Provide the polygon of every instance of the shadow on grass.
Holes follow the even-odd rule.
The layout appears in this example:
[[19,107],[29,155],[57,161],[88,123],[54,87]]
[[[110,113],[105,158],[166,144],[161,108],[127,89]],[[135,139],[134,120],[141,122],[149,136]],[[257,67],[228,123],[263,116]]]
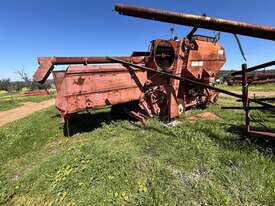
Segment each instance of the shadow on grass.
[[[131,124],[135,126],[135,128],[131,128],[122,126],[124,129],[134,131],[143,130],[152,131],[156,132],[160,134],[176,136],[172,133],[168,131],[170,130],[162,130],[157,128],[151,127],[146,127],[143,125],[135,123],[138,122],[138,121],[127,115],[123,114],[118,116],[118,115],[113,116],[110,110],[100,110],[95,113],[84,112],[82,113],[77,113],[72,116],[69,120],[69,121],[64,124],[63,127],[64,136],[70,137],[76,134],[85,132],[89,132],[93,131],[93,130],[101,127],[103,122],[104,123],[108,124],[112,121],[124,120],[128,120]],[[52,116],[52,118],[55,118],[60,115],[54,115],[56,116]]]
[[130,123],[136,128],[131,128],[123,126],[122,127],[127,130],[132,131],[136,131],[140,130],[151,131],[164,135],[172,136],[174,137],[178,137],[169,130],[166,130],[160,129],[150,126],[146,126],[139,124],[137,124],[132,121]]
[[[240,149],[241,150],[247,148],[247,144],[254,144],[255,146],[259,146],[264,150],[271,150],[274,155],[275,153],[275,142],[274,140],[259,138],[249,138],[244,135],[244,127],[240,125],[231,125],[225,127],[226,132],[233,134],[236,134],[236,138],[232,138],[222,137],[214,132],[211,128],[196,128],[202,133],[203,133],[218,144],[221,147],[232,150]],[[76,134],[86,132],[90,132],[102,126],[102,123],[107,123],[108,125],[111,121],[122,120],[133,120],[133,119],[124,115],[117,117],[112,117],[110,110],[100,110],[93,113],[86,112],[84,113],[79,113],[72,116],[68,123],[64,125],[63,131],[65,136],[72,136]],[[136,128],[123,127],[127,130],[135,131],[142,130],[152,131],[164,135],[175,136],[171,130],[160,129],[153,126],[145,127],[143,125],[134,123],[130,121]]]
[[274,139],[266,138],[261,138],[253,136],[252,135],[248,136],[245,133],[245,127],[242,125],[231,125],[225,128],[224,128],[226,132],[237,135],[236,136],[236,138],[221,138],[220,135],[215,134],[210,128],[206,128],[200,129],[199,128],[200,132],[205,133],[208,137],[214,141],[220,146],[223,148],[232,150],[236,150],[236,148],[242,150],[247,149],[247,145],[252,145],[256,147],[261,151],[265,151],[266,152],[275,154],[275,141]]
[[105,109],[103,110],[98,110],[94,113],[87,112],[79,113],[72,115],[70,119],[63,125],[63,130],[64,136],[70,137],[76,134],[86,132],[90,132],[102,126],[102,123],[107,123],[108,125],[111,121],[122,120],[129,120],[129,118],[124,115],[118,116],[112,116],[112,115],[109,109]]

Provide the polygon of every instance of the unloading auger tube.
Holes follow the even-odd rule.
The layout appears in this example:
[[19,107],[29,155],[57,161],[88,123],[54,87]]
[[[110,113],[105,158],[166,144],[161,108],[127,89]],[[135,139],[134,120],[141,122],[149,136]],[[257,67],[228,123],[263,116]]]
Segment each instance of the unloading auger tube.
[[180,13],[170,11],[155,9],[132,6],[120,4],[115,5],[115,9],[119,14],[124,15],[141,18],[159,21],[177,24],[181,25],[192,26],[197,28],[201,28],[219,31],[242,35],[275,41],[275,26],[268,26],[253,24],[237,21],[227,20],[219,18],[214,18],[206,16],[202,16],[194,15],[190,14]]

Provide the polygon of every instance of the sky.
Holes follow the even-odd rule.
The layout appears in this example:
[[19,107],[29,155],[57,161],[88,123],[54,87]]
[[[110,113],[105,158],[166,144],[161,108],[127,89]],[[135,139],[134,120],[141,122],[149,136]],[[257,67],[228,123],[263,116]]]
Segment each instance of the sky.
[[[183,37],[191,30],[191,27],[177,25],[119,15],[113,11],[115,3],[122,3],[139,6],[170,10],[199,15],[204,13],[208,16],[259,24],[275,26],[275,0],[269,0],[157,0],[38,0],[1,0],[0,13],[0,79],[7,78],[14,80],[20,79],[16,72],[17,69],[24,69],[30,77],[32,76],[38,66],[37,61],[37,56],[84,56],[129,55],[134,51],[146,51],[151,40],[158,38],[168,39],[171,37],[170,30],[172,26],[175,30],[176,36]],[[263,40],[250,37],[240,36],[240,40],[246,56],[248,65],[252,66],[264,62],[274,60],[275,52],[275,41]],[[232,34],[222,33],[220,42],[226,50],[227,62],[222,69],[239,69],[241,64],[245,62],[241,55],[235,40]],[[199,29],[197,34],[209,35],[213,36],[216,32],[202,29]]]

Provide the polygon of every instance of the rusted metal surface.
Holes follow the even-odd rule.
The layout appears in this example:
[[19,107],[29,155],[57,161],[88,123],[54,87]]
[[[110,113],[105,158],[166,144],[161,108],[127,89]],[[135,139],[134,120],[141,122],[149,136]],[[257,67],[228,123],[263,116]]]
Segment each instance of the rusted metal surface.
[[[135,81],[131,76],[131,75],[126,67],[119,65],[106,65],[102,66],[95,65],[91,66],[71,66],[65,71],[59,71],[53,72],[53,74],[57,90],[56,107],[60,112],[63,119],[74,113],[88,109],[97,109],[109,105],[113,105],[125,103],[141,99],[142,93]],[[139,71],[135,71],[135,75],[142,85],[146,80],[146,72]]]
[[249,131],[250,135],[252,135],[256,137],[263,138],[270,138],[275,139],[275,132],[263,131],[251,130]]
[[[266,62],[266,63],[254,66],[247,69],[246,72],[250,72],[258,70],[264,68],[269,67],[275,65],[275,59],[274,61]],[[240,71],[236,71],[238,72],[234,72],[230,75],[234,76],[242,74],[242,72]]]
[[[275,73],[273,74],[270,72],[255,72],[257,73],[248,76],[248,82],[251,84],[260,84],[271,83],[275,83]],[[241,84],[242,80],[241,76],[234,76],[230,78],[229,77],[227,81],[229,85],[237,84]]]
[[242,98],[243,102],[243,106],[245,113],[245,129],[246,133],[249,133],[250,129],[250,124],[249,109],[249,105],[248,90],[248,86],[247,71],[247,64],[243,64],[242,67],[242,93],[243,97]]
[[[96,109],[101,107],[127,104],[123,109],[138,119],[144,119],[144,115],[148,117],[161,116],[165,119],[174,119],[181,113],[192,106],[216,101],[218,94],[210,85],[213,81],[216,74],[225,62],[225,54],[224,50],[220,44],[201,36],[195,36],[190,39],[185,38],[178,40],[168,40],[156,39],[151,42],[151,46],[148,52],[134,52],[132,56],[126,57],[48,57],[38,58],[39,67],[34,76],[34,81],[45,81],[49,74],[54,69],[54,65],[63,65],[84,64],[84,66],[69,66],[66,71],[57,71],[53,73],[57,91],[56,107],[60,112],[63,120],[69,118],[71,114],[88,109]],[[190,78],[188,82],[181,82],[183,78]],[[139,102],[131,105],[129,102]],[[201,85],[206,85],[210,87],[201,87]],[[151,68],[144,70],[139,68]]]
[[[183,82],[187,82],[194,86],[199,86],[203,88],[207,88],[207,89],[222,93],[233,97],[242,99],[243,97],[243,95],[232,92],[216,87],[212,86],[209,84],[205,83],[205,82],[194,79],[191,79],[187,77],[181,76],[179,76],[165,72],[161,71],[158,71],[151,68],[135,64],[121,60],[109,57],[108,57],[117,62],[122,64],[123,65],[129,65],[129,66],[150,72],[158,73],[160,75],[165,76],[182,81]],[[265,106],[272,108],[275,108],[275,106],[264,102],[257,99],[252,98],[248,98],[250,102],[252,102]]]
[[214,18],[206,16],[199,16],[190,14],[180,13],[169,11],[147,8],[139,7],[120,4],[115,5],[115,9],[119,14],[141,18],[160,21],[165,22],[202,28],[226,32],[265,39],[275,40],[275,26],[266,26],[254,24],[247,23],[238,21],[227,20],[218,18]]
[[[34,81],[42,83],[44,83],[54,68],[55,65],[64,65],[81,64],[85,65],[90,64],[101,64],[114,63],[104,57],[39,57],[38,60],[39,67],[36,71],[33,77]],[[116,57],[116,58],[129,61],[131,57]],[[139,59],[133,58],[133,60],[137,60]]]
[[[203,37],[199,36],[193,38],[190,40],[186,38],[175,41],[176,40],[168,40],[164,41],[159,39],[152,41],[151,55],[145,61],[145,65],[140,65],[114,58],[108,57],[112,60],[122,64],[148,71],[148,79],[154,78],[151,82],[151,86],[153,87],[162,83],[165,88],[162,88],[163,92],[167,97],[167,111],[168,119],[176,118],[182,111],[198,104],[203,104],[209,102],[215,102],[217,98],[218,93],[206,87],[199,87],[202,85],[210,86],[213,81],[216,74],[225,62],[225,52],[218,42],[209,41]],[[157,114],[160,114],[162,109],[159,103],[158,105]],[[182,79],[188,79],[191,81],[181,83]],[[143,108],[152,108],[152,105],[146,105],[148,106]],[[197,85],[198,81],[201,85]],[[146,113],[150,116],[150,112]]]
[[50,94],[51,93],[47,90],[37,90],[33,91],[29,91],[24,93],[24,96],[49,96]]
[[[246,70],[247,74],[248,73],[254,72],[253,74],[248,74],[247,76],[249,85],[250,84],[255,84],[270,83],[275,82],[275,72],[273,71],[256,71],[260,69],[261,69],[273,66],[274,64],[275,66],[275,61],[271,61],[269,62],[251,67]],[[236,71],[238,72],[234,72],[230,75],[233,76],[227,81],[231,84],[237,84],[242,82],[242,74],[241,76],[239,75],[243,73],[241,72],[243,71]]]
[[241,73],[241,77],[242,81],[241,80],[242,86],[242,98],[243,106],[241,107],[237,106],[229,107],[222,107],[222,109],[243,109],[245,112],[245,134],[249,136],[251,136],[263,138],[275,138],[275,131],[270,131],[265,128],[265,130],[261,130],[250,127],[251,117],[249,113],[251,110],[266,111],[275,111],[275,106],[264,102],[267,101],[274,101],[274,97],[268,98],[262,98],[254,99],[254,102],[260,103],[264,106],[250,106],[250,103],[253,102],[253,99],[249,99],[248,96],[248,88],[249,84],[248,77],[248,72],[254,71],[273,64],[267,63],[264,64],[261,64],[253,67],[250,69],[247,68],[247,64],[243,64],[242,66],[242,70],[234,73],[239,74]]
[[[195,28],[186,38],[165,40],[159,39],[151,40],[149,50],[145,52],[133,52],[132,56],[114,57],[44,57],[38,58],[39,67],[34,75],[34,80],[44,83],[52,71],[57,91],[56,106],[61,115],[63,122],[67,122],[72,114],[91,109],[96,109],[107,106],[111,106],[112,113],[118,113],[125,112],[131,116],[143,122],[150,117],[158,116],[162,119],[171,120],[177,117],[186,110],[195,105],[216,102],[219,92],[241,99],[248,118],[249,103],[253,102],[261,105],[260,109],[268,107],[274,110],[275,106],[260,100],[248,98],[248,87],[247,68],[243,66],[243,94],[238,94],[212,86],[216,75],[226,61],[225,52],[222,46],[217,42],[215,38],[193,35]],[[241,35],[255,31],[254,36],[268,39],[273,30],[262,26],[258,26],[218,19],[166,12],[140,8],[117,6],[116,9],[127,14],[151,18],[158,20],[189,25],[193,25],[197,28],[202,27],[218,30],[228,25],[227,32],[238,31]],[[64,71],[53,71],[55,65],[71,65]],[[249,133],[249,119],[246,123]],[[154,14],[161,14],[157,19]],[[182,18],[175,21],[177,16]],[[83,66],[70,66],[80,64]]]
[[199,39],[194,41],[194,46],[198,49],[190,50],[188,57],[187,65],[187,69],[183,71],[183,75],[187,77],[191,77],[195,78],[199,80],[204,80],[210,83],[214,83],[215,77],[217,73],[226,61],[224,48],[218,43],[214,44],[211,42],[200,40]]

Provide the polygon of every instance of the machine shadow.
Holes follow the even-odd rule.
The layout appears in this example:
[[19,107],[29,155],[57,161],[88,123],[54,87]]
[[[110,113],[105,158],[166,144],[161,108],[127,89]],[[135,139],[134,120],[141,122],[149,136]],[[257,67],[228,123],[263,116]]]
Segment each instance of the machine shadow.
[[103,111],[98,111],[94,113],[87,112],[79,113],[72,115],[70,119],[63,125],[63,130],[64,136],[68,137],[72,137],[74,135],[79,134],[85,132],[90,132],[102,126],[102,123],[107,123],[108,125],[111,121],[122,120],[130,120],[125,115],[117,116],[113,116],[110,110],[101,110]]
[[[128,116],[123,115],[119,116],[112,116],[111,110],[103,110],[103,111],[92,113],[87,112],[83,113],[79,113],[72,116],[68,123],[68,125],[64,124],[63,128],[64,136],[68,137],[85,132],[90,132],[96,129],[101,127],[103,122],[104,123],[108,124],[112,121],[123,120],[129,120],[136,128],[132,128],[124,127],[128,130],[133,130],[137,131],[141,129],[149,131],[153,131],[163,135],[176,136],[168,130],[162,130],[155,128],[151,126],[145,128],[144,125],[136,124],[134,123],[132,118]],[[243,149],[245,145],[249,144],[253,144],[257,146],[265,151],[271,152],[275,155],[275,142],[274,140],[258,138],[247,138],[244,134],[244,126],[232,125],[225,128],[226,131],[233,134],[236,134],[236,138],[222,138],[217,134],[215,134],[211,129],[203,128],[199,131],[206,135],[215,142],[222,148],[230,150]]]
[[[221,146],[225,146],[225,148],[229,148],[232,143],[234,143],[234,147],[237,147],[241,149],[247,144],[251,144],[259,148],[259,150],[268,152],[269,153],[275,154],[275,141],[274,139],[262,138],[257,137],[252,135],[248,136],[245,133],[245,126],[241,125],[232,125],[224,129],[230,133],[235,134],[239,137],[241,137],[242,138],[234,139],[222,139],[212,133],[210,138],[214,139],[215,141],[220,143],[218,144]],[[208,130],[207,133],[211,133],[211,130]],[[258,128],[257,130],[262,130]],[[274,130],[271,131],[275,132]]]
[[[236,138],[223,138],[218,134],[216,134],[211,128],[207,128],[197,129],[202,133],[204,133],[206,137],[207,136],[218,145],[222,148],[226,150],[243,150],[245,149],[247,145],[252,145],[256,146],[259,150],[259,151],[264,152],[275,154],[275,141],[271,139],[265,139],[261,138],[249,137],[245,136],[244,131],[244,126],[242,126],[232,125],[225,129],[228,133],[236,134]],[[177,137],[176,135],[171,132],[171,130],[161,130],[157,128],[151,126],[149,127],[143,127],[142,125],[136,124],[132,124],[136,127],[134,128],[123,127],[126,128],[124,129],[136,131],[141,129],[149,131],[153,131],[163,135],[165,135],[173,137]]]
[[135,128],[130,128],[125,126],[121,126],[125,129],[131,131],[141,131],[139,130],[151,131],[156,132],[160,134],[165,135],[176,137],[177,137],[176,135],[171,132],[171,130],[164,130],[160,129],[150,126],[145,126],[141,124],[137,124],[132,121],[130,122],[134,127]]

